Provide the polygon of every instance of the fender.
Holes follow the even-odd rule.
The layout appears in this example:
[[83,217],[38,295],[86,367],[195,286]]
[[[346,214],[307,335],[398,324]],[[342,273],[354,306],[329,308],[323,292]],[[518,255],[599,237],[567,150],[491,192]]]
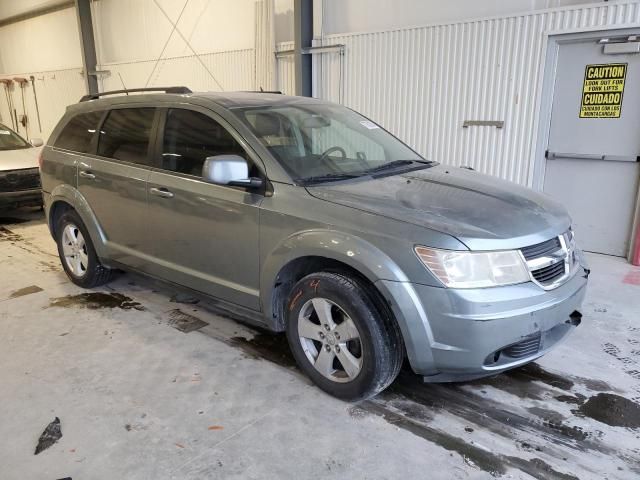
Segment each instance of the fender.
[[295,259],[312,256],[329,258],[346,264],[358,271],[374,284],[378,280],[388,280],[400,282],[409,282],[408,278],[395,262],[382,251],[370,243],[358,237],[333,230],[315,229],[295,233],[285,239],[267,255],[260,274],[261,300],[268,318],[272,318],[272,309],[271,300],[276,277],[283,267]]
[[50,195],[50,204],[48,216],[48,220],[50,231],[53,232],[53,227],[50,213],[51,209],[56,202],[62,201],[73,207],[80,217],[88,231],[90,237],[99,258],[108,258],[107,246],[106,245],[107,241],[106,236],[95,214],[82,194],[75,188],[67,184],[60,184],[54,188]]
[[333,230],[309,230],[293,234],[280,243],[267,257],[261,271],[261,300],[266,320],[273,328],[273,299],[275,280],[282,269],[290,262],[299,258],[311,256],[327,258],[341,262],[355,269],[375,285],[391,307],[402,334],[410,362],[413,367],[419,367],[423,371],[431,371],[433,363],[432,353],[427,346],[433,343],[433,335],[426,314],[408,278],[398,265],[387,255],[374,245],[358,237]]

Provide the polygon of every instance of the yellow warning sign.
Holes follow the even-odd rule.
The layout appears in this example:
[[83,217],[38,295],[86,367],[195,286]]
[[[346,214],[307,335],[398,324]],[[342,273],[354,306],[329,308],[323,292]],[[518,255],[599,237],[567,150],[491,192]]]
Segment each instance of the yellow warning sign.
[[582,96],[582,100],[579,118],[620,118],[624,91],[627,68],[627,64],[603,64],[599,65],[586,65]]

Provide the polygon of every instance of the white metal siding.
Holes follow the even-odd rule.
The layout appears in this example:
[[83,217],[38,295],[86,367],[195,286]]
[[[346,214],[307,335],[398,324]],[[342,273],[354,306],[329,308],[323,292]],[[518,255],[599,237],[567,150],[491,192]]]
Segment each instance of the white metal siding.
[[128,88],[144,87],[149,79],[148,86],[159,86],[186,85],[194,91],[206,91],[253,90],[255,86],[255,56],[254,49],[241,50],[213,53],[199,55],[200,59],[214,76],[212,77],[195,55],[161,59],[153,70],[157,60],[151,60],[100,65],[98,70],[107,70],[111,73],[102,78],[101,91],[123,89],[123,84]]
[[273,90],[275,87],[275,63],[274,52],[275,48],[274,27],[274,19],[273,2],[270,0],[257,1],[255,5],[256,11],[255,16],[256,20],[255,43],[256,89]]
[[[283,92],[283,94],[290,95],[295,95],[295,78],[294,57],[291,55],[277,57],[276,78],[277,89]],[[277,51],[282,51],[293,50],[294,46],[294,42],[282,42],[277,45]]]
[[[637,1],[602,5],[550,10],[529,14],[371,33],[330,35],[324,38],[324,44],[346,44],[341,73],[341,56],[336,53],[323,54],[320,79],[316,78],[316,96],[343,103],[363,113],[382,125],[428,158],[452,165],[469,165],[480,171],[526,185],[533,185],[533,147],[535,140],[545,33],[640,23],[640,8]],[[293,81],[293,59],[280,59],[278,63],[279,87],[288,93]],[[504,130],[488,127],[462,128],[463,120],[505,120]],[[289,49],[289,45],[279,44],[279,49]]]
[[[42,127],[42,133],[38,129],[38,123],[32,87],[30,81],[24,92],[30,138],[42,138],[45,142],[55,126],[64,113],[67,105],[75,103],[86,93],[81,68],[40,72],[36,72],[6,75],[2,74],[0,78],[22,77],[29,79],[30,74],[34,76]],[[11,120],[4,91],[4,86],[0,86],[0,114],[2,123],[10,127],[12,126]],[[12,90],[13,103],[19,119],[23,113],[21,92],[18,84],[14,83]],[[25,129],[20,125],[18,130],[21,135],[26,136]]]

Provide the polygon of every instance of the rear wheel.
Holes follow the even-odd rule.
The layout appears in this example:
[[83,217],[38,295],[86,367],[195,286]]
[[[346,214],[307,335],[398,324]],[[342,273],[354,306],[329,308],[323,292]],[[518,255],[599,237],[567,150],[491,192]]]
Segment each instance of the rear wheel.
[[112,276],[112,271],[100,263],[86,228],[77,213],[70,209],[62,215],[58,221],[56,228],[56,237],[59,256],[64,270],[73,283],[85,288],[92,288],[108,282]]
[[317,385],[331,395],[347,400],[355,401],[374,396],[388,386],[398,374],[403,358],[403,348],[398,328],[379,306],[366,286],[354,279],[342,274],[323,272],[309,275],[298,282],[292,290],[287,305],[287,335],[291,349],[300,367]]

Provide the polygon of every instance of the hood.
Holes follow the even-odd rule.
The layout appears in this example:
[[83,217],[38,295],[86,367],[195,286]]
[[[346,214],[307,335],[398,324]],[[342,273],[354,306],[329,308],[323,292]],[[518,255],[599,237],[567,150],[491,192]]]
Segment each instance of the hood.
[[549,239],[564,232],[571,225],[567,210],[545,195],[515,184],[473,171],[439,165],[433,167],[403,174],[374,179],[359,179],[306,188],[310,194],[319,199],[421,226],[453,236],[473,250],[513,249],[535,244]]
[[5,171],[21,169],[36,168],[38,167],[38,155],[41,148],[23,148],[25,149],[7,150],[0,151],[0,172]]

